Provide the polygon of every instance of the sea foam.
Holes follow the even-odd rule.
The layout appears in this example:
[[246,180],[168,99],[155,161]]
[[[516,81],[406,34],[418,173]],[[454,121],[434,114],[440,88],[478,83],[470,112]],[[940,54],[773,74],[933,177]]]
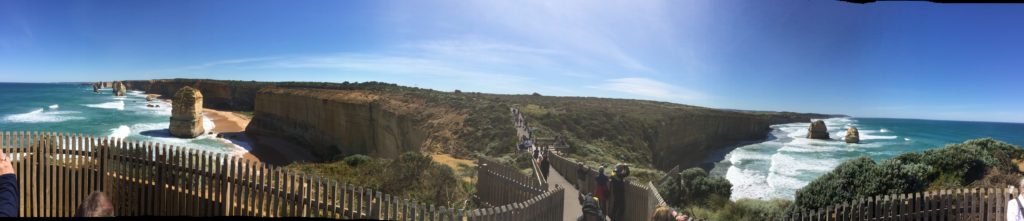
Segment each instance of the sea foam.
[[114,102],[109,102],[97,104],[85,104],[84,106],[95,108],[109,109],[124,110],[126,104],[122,101],[112,101]]
[[112,133],[109,137],[120,138],[125,138],[131,134],[131,128],[126,125],[121,125],[117,128],[111,129]]
[[8,115],[3,118],[5,122],[22,123],[50,123],[61,122],[71,120],[79,120],[86,119],[83,117],[75,116],[71,115],[74,114],[79,113],[74,111],[47,111],[41,108],[25,113]]

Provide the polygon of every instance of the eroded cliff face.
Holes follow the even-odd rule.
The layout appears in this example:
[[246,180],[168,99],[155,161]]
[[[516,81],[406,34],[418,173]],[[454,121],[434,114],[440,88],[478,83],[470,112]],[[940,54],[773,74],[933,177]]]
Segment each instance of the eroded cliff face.
[[698,166],[704,162],[709,154],[726,150],[740,143],[765,139],[771,130],[770,126],[774,124],[807,121],[812,117],[827,117],[815,115],[795,115],[773,114],[768,115],[725,113],[703,113],[699,114],[688,114],[670,117],[658,126],[657,133],[653,138],[651,146],[652,156],[652,162],[657,169],[667,170],[677,165],[683,168]]
[[249,133],[268,136],[284,136],[301,145],[308,146],[310,151],[325,161],[343,155],[364,154],[376,157],[397,157],[401,152],[422,150],[427,140],[427,134],[422,126],[422,120],[406,113],[399,113],[389,102],[379,95],[364,91],[304,89],[265,88],[256,95],[255,114],[253,120],[245,130]]
[[125,86],[130,90],[140,90],[152,94],[159,94],[165,98],[173,98],[175,92],[186,85],[200,90],[204,96],[204,107],[223,110],[240,111],[252,111],[254,107],[256,94],[260,88],[270,86],[270,84],[261,82],[227,81],[209,80],[176,79],[156,80],[126,81]]

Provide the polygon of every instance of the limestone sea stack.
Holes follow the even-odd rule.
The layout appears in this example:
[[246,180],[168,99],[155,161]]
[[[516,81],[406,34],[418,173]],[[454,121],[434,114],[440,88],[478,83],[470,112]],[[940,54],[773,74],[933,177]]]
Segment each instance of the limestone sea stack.
[[203,97],[202,93],[198,90],[188,86],[184,86],[176,92],[172,101],[172,115],[170,118],[170,132],[172,136],[183,138],[194,138],[204,133],[202,117]]
[[113,88],[113,92],[114,96],[125,96],[126,89],[124,84],[122,82],[116,81],[115,81],[112,86]]
[[92,84],[93,92],[96,93],[100,93],[99,90],[102,86],[101,83],[94,83]]
[[816,139],[830,139],[827,130],[827,128],[823,120],[817,120],[813,122],[812,122],[809,128],[808,129],[808,134],[807,138]]
[[859,143],[859,133],[857,128],[855,127],[849,127],[844,138],[844,139],[846,143]]

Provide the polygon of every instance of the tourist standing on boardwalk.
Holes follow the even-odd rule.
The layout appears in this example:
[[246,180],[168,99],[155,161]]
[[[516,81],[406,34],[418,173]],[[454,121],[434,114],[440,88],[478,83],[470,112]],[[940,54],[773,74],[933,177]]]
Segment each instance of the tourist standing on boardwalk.
[[595,178],[595,189],[594,193],[598,200],[600,206],[603,212],[607,214],[608,212],[608,202],[607,204],[608,199],[606,191],[608,191],[608,187],[609,177],[604,173],[605,167],[601,166],[598,171],[598,174]]
[[586,178],[588,173],[588,169],[582,162],[578,162],[577,172],[577,176],[576,189],[581,191],[586,184]]
[[548,154],[550,153],[546,153],[542,155],[541,156],[541,161],[540,163],[541,171],[546,181],[547,178],[548,179],[549,170],[550,166],[550,163],[548,159]]
[[0,150],[0,217],[17,217],[19,209],[19,192],[17,176],[10,160],[2,150]]
[[1011,200],[1007,204],[1007,209],[1006,211],[1007,221],[1024,221],[1024,190],[1024,177],[1019,182],[1017,188],[1018,193],[1016,198]]
[[612,201],[610,217],[612,221],[621,221],[625,220],[623,216],[625,211],[625,192],[626,178],[629,174],[628,166],[624,164],[617,164],[614,169],[614,173],[611,179],[611,199]]

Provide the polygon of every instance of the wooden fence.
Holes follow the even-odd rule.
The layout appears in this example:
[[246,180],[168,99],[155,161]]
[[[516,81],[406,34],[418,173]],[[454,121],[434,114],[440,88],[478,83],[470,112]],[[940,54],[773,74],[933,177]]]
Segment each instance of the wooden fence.
[[[664,201],[653,184],[649,182],[645,184],[641,184],[631,181],[627,181],[625,193],[625,206],[624,220],[649,220],[656,207],[660,205],[666,205]],[[551,163],[551,167],[557,171],[571,183],[576,186],[581,193],[593,193],[596,188],[596,177],[599,172],[591,168],[586,168],[586,174],[581,186],[578,171],[579,165],[555,154],[551,154],[548,159]]]
[[[20,217],[72,217],[78,205],[92,191],[104,191],[111,198],[118,216],[158,215],[213,216],[317,217],[340,218],[366,218],[396,220],[486,220],[497,217],[519,220],[556,220],[554,213],[560,217],[564,192],[560,189],[542,192],[530,197],[516,196],[525,200],[491,208],[460,210],[424,204],[361,187],[357,187],[237,157],[162,144],[93,137],[76,134],[41,132],[1,132],[0,146],[12,162],[19,179]],[[504,179],[496,169],[489,167],[481,170],[486,175],[479,180]],[[485,194],[508,190],[487,186]],[[491,182],[506,187],[507,183]]]
[[1014,197],[1010,190],[1002,188],[965,188],[904,194],[895,194],[869,197],[843,203],[812,211],[801,211],[788,214],[780,219],[773,220],[820,220],[824,221],[843,220],[997,220],[1004,220],[1008,201]]
[[504,166],[494,161],[483,159],[478,159],[478,180],[476,184],[478,200],[487,205],[503,205],[518,202],[523,202],[535,196],[540,195],[547,190],[546,186],[541,186],[530,177],[523,174],[515,168]]

